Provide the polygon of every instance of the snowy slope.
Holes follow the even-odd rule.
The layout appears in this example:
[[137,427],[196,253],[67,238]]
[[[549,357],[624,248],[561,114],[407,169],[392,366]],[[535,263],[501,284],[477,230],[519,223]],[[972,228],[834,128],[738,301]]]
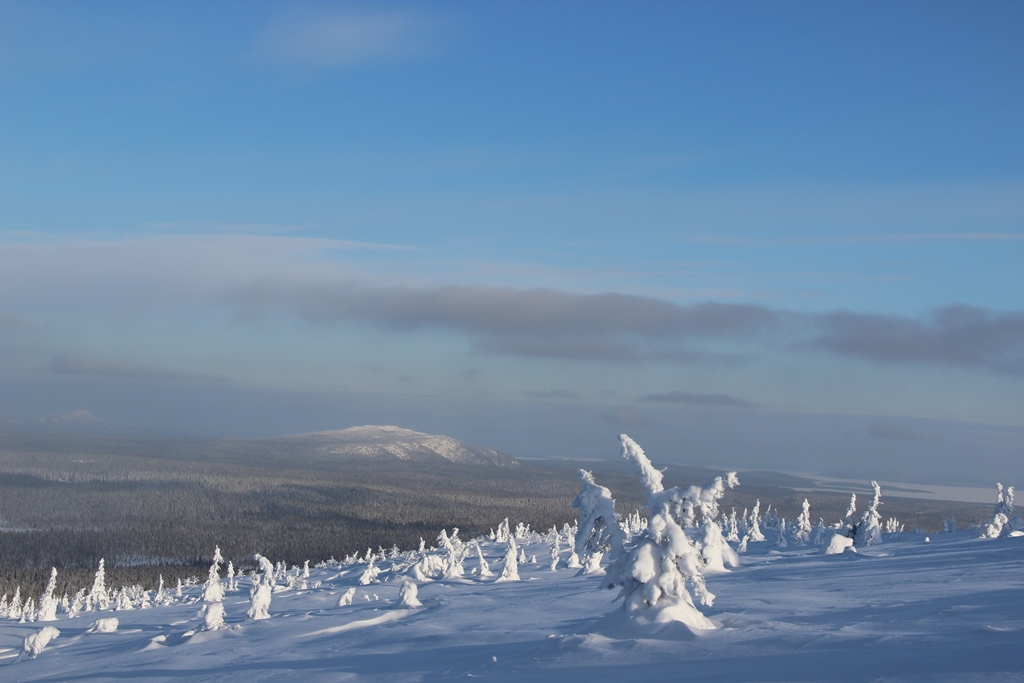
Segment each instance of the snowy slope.
[[514,460],[491,449],[469,446],[447,436],[427,434],[394,426],[361,426],[340,430],[317,432],[272,438],[266,440],[295,447],[304,447],[319,455],[339,458],[380,459],[394,459],[406,461],[420,461],[445,460],[456,464],[491,465],[505,465],[516,464]]
[[[586,680],[845,681],[1024,681],[1024,538],[980,539],[970,531],[924,537],[916,534],[886,535],[884,544],[863,549],[860,554],[822,555],[819,546],[776,548],[770,541],[750,544],[738,570],[708,578],[708,586],[718,597],[713,606],[700,608],[719,628],[695,633],[678,626],[659,633],[637,631],[616,613],[615,592],[597,589],[598,579],[564,568],[565,550],[557,570],[550,571],[550,538],[534,535],[525,542],[525,555],[537,555],[538,564],[519,565],[522,581],[501,583],[476,575],[475,552],[466,561],[464,578],[419,582],[420,609],[396,607],[399,588],[417,554],[379,561],[381,583],[359,586],[366,563],[330,564],[313,569],[306,588],[274,592],[268,621],[247,621],[249,578],[225,598],[227,630],[203,631],[201,587],[187,588],[184,597],[171,606],[57,616],[58,635],[35,660],[19,656],[24,639],[44,625],[0,620],[0,681],[144,680],[347,680],[394,681],[458,679],[568,681]],[[500,572],[505,545],[480,541],[495,576]],[[121,622],[114,633],[88,633],[90,625],[100,617],[115,617]],[[338,599],[350,587],[357,589],[353,605],[338,607]]]

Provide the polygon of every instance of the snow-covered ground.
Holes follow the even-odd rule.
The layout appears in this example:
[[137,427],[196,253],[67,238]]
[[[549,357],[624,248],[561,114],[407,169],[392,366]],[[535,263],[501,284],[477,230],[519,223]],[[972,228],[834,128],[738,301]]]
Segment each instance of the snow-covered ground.
[[[266,620],[248,620],[250,577],[224,595],[225,629],[206,631],[202,585],[191,587],[174,604],[140,609],[83,612],[72,618],[63,612],[46,624],[0,619],[0,681],[153,680],[248,680],[403,681],[481,678],[489,680],[590,681],[710,680],[719,681],[1024,681],[1024,537],[980,539],[976,530],[925,536],[910,533],[886,535],[883,544],[837,555],[824,555],[820,546],[776,548],[769,530],[767,542],[750,542],[739,569],[707,577],[708,588],[718,596],[712,607],[700,607],[718,628],[694,633],[677,623],[659,632],[637,630],[618,610],[617,591],[599,589],[600,579],[564,567],[569,552],[563,548],[557,570],[551,571],[551,536],[531,535],[522,546],[527,557],[536,555],[537,563],[519,565],[520,581],[497,582],[506,548],[504,542],[479,541],[494,576],[480,577],[475,550],[465,559],[465,577],[417,582],[421,608],[397,606],[400,590],[418,553],[378,561],[380,583],[358,585],[367,563],[329,564],[312,569],[306,583],[291,569],[293,588],[281,589],[288,579],[279,577]],[[22,653],[25,639],[49,625],[60,631],[33,660]],[[338,606],[339,600],[351,588],[356,589],[352,605]],[[445,551],[426,552],[442,559]]]

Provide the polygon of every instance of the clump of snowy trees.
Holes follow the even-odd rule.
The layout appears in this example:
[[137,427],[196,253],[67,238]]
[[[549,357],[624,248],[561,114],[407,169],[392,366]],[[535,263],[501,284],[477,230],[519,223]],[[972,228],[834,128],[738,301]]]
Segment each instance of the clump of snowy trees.
[[856,514],[856,494],[852,494],[845,520],[836,526],[835,531],[825,552],[827,554],[839,554],[850,548],[854,550],[858,547],[882,544],[882,519],[878,508],[882,505],[880,485],[875,481],[871,481],[873,495],[867,510],[857,519]]
[[[715,625],[696,608],[693,595],[701,604],[711,606],[715,597],[707,588],[704,574],[727,570],[725,564],[738,565],[738,556],[726,542],[718,522],[719,502],[725,491],[739,483],[734,472],[704,485],[664,489],[662,472],[655,468],[640,446],[627,435],[621,434],[621,455],[631,462],[646,491],[644,507],[650,517],[645,526],[637,522],[637,534],[631,539],[619,523],[610,491],[596,483],[591,473],[580,470],[582,489],[573,504],[579,511],[579,522],[575,540],[576,548],[584,551],[583,574],[600,573],[598,565],[603,555],[609,560],[602,584],[609,587],[620,586],[625,612],[631,620],[641,624],[659,624],[679,622],[696,629],[712,629]],[[698,529],[693,539],[685,532],[684,526]]]
[[1021,518],[1016,512],[1013,504],[1014,498],[1014,487],[1010,486],[1004,489],[1002,483],[996,483],[997,493],[992,516],[988,522],[981,527],[981,538],[994,538],[1024,535],[1024,523]]

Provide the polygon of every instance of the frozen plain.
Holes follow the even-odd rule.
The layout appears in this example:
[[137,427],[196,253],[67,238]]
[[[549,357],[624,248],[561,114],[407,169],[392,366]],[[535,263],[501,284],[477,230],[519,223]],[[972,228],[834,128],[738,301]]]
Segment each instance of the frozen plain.
[[[695,633],[678,624],[657,633],[636,631],[617,610],[616,591],[599,589],[599,580],[563,566],[550,570],[550,545],[537,536],[525,546],[526,556],[536,555],[539,563],[519,565],[521,581],[501,583],[474,575],[478,560],[467,558],[465,578],[419,583],[420,609],[396,606],[402,579],[391,572],[394,560],[379,561],[381,583],[358,586],[365,563],[312,568],[309,589],[274,592],[268,621],[247,621],[249,579],[225,595],[226,630],[203,631],[201,586],[188,588],[178,604],[130,610],[61,615],[52,623],[61,632],[35,660],[21,656],[23,640],[44,624],[0,620],[0,680],[9,681],[145,680],[150,681],[219,680],[425,681],[429,680],[638,681],[686,679],[728,681],[1024,681],[1024,538],[981,539],[972,530],[926,536],[913,533],[886,535],[884,544],[838,555],[824,555],[818,546],[778,548],[771,541],[750,544],[739,569],[707,577],[709,589],[717,595],[713,606],[700,608],[719,628]],[[480,541],[492,569],[499,573],[505,545]],[[96,619],[116,616],[120,623],[114,633],[87,632]],[[353,605],[338,607],[338,599],[350,587],[357,588]]]

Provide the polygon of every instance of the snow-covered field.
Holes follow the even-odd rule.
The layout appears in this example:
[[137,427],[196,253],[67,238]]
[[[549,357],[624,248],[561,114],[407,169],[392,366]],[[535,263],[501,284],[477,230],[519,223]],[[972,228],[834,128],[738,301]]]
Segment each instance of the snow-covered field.
[[[777,548],[768,530],[768,541],[750,543],[738,569],[707,577],[708,588],[718,596],[712,607],[700,607],[718,628],[694,632],[676,623],[659,632],[642,630],[626,620],[614,590],[600,589],[600,576],[578,576],[579,570],[565,568],[568,551],[563,549],[556,570],[551,570],[551,535],[531,534],[522,544],[526,556],[538,559],[519,566],[520,581],[497,582],[507,545],[484,539],[478,543],[495,576],[481,577],[475,548],[465,561],[463,578],[416,581],[422,608],[397,605],[402,584],[416,572],[409,564],[424,555],[412,553],[377,561],[379,583],[359,585],[367,562],[331,563],[312,568],[307,579],[295,568],[278,577],[266,620],[248,620],[250,576],[224,595],[225,629],[206,630],[202,585],[190,587],[169,606],[61,614],[49,624],[0,620],[0,681],[146,680],[432,680],[478,678],[494,680],[606,680],[827,681],[831,680],[972,681],[1024,680],[1024,537],[983,539],[974,530],[924,536],[911,533],[885,535],[883,544],[829,556],[816,546]],[[33,660],[23,653],[24,640],[48,625],[60,631]],[[351,605],[337,605],[349,588],[356,591]],[[445,551],[426,551],[441,561]]]

